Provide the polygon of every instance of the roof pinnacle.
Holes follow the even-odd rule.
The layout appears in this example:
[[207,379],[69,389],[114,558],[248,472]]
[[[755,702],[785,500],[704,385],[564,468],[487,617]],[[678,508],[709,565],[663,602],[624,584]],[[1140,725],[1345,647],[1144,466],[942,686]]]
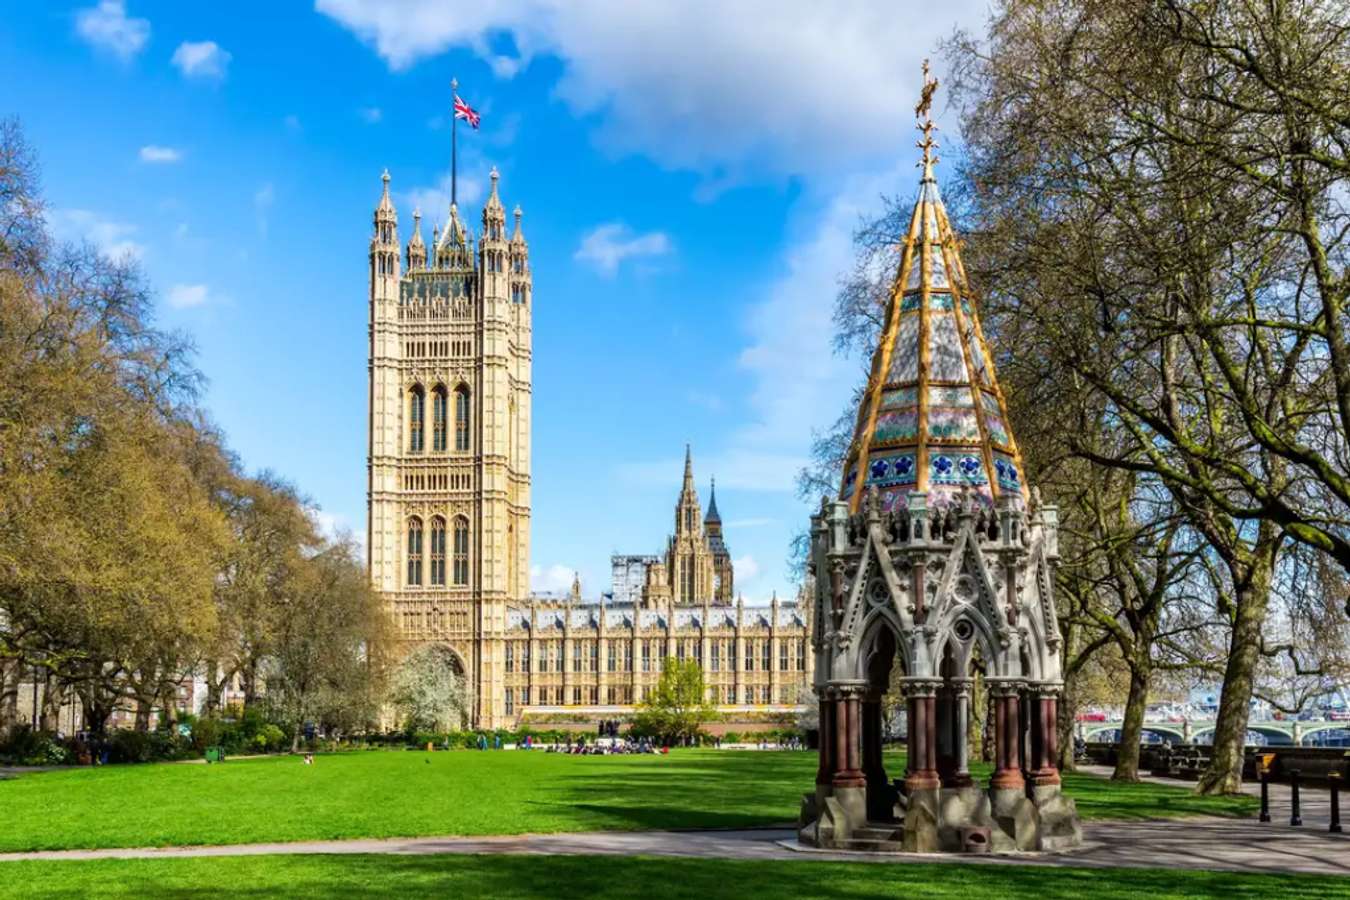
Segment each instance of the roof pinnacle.
[[923,171],[922,181],[934,181],[933,166],[941,160],[932,152],[939,146],[933,137],[933,132],[938,129],[931,117],[932,98],[939,84],[939,80],[930,75],[929,60],[925,59],[922,64],[924,82],[920,100],[915,109],[916,127],[923,135],[922,140],[916,142],[916,146],[924,152],[920,165]]

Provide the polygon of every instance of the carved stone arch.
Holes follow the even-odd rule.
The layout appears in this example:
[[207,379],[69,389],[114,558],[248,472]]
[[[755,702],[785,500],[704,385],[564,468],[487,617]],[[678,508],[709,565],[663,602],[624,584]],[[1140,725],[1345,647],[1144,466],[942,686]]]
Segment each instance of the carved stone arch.
[[[972,604],[954,604],[946,607],[933,625],[937,633],[934,643],[934,660],[943,660],[948,645],[955,639],[963,647],[959,653],[955,652],[963,675],[968,673],[971,652],[976,644],[980,646],[991,676],[1002,676],[1010,674],[1004,671],[1004,657],[999,630],[994,622],[989,621],[984,610]],[[962,641],[955,632],[960,622],[969,622],[974,632],[968,641]]]
[[878,573],[889,589],[892,609],[902,631],[912,629],[914,625],[911,608],[913,601],[911,585],[902,578],[884,545],[873,539],[869,545],[874,551],[878,565]]
[[[950,606],[969,605],[979,609],[985,620],[999,632],[1005,630],[998,624],[1002,621],[997,599],[998,595],[994,580],[979,549],[971,525],[961,530],[947,559],[930,615],[942,620]],[[969,591],[959,589],[962,584],[969,585]]]
[[856,657],[847,671],[851,671],[854,679],[865,681],[869,679],[869,664],[875,652],[883,630],[889,632],[894,652],[898,654],[905,672],[911,672],[911,663],[908,643],[905,639],[905,630],[901,627],[892,610],[885,607],[877,607],[872,609],[863,621],[856,647]]

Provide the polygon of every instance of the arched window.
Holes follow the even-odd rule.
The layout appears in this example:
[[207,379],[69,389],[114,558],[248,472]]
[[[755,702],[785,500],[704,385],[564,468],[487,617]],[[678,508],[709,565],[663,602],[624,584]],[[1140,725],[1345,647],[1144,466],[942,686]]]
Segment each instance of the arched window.
[[446,533],[445,520],[439,517],[432,519],[431,530],[430,555],[430,584],[434,586],[444,586],[446,582]]
[[445,387],[438,385],[433,392],[433,451],[442,452],[447,449],[447,429],[448,399]]
[[407,586],[420,586],[422,582],[422,551],[423,529],[421,520],[417,518],[409,519],[408,530],[407,557]]
[[453,537],[453,584],[464,586],[469,585],[469,525],[467,520],[462,517],[458,517],[454,520]]
[[421,453],[424,448],[424,432],[425,398],[422,386],[413,386],[409,396],[409,452]]
[[470,399],[469,392],[466,386],[462,385],[455,389],[455,412],[456,416],[455,447],[456,451],[464,452],[470,450]]

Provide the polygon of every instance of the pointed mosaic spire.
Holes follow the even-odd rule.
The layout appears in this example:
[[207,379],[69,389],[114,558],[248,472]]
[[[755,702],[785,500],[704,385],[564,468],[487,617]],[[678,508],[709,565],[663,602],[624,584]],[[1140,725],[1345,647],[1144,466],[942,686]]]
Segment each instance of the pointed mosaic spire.
[[902,247],[901,260],[847,458],[840,495],[856,511],[864,492],[876,487],[884,509],[894,509],[911,492],[926,492],[929,506],[948,506],[966,489],[987,506],[1008,492],[1026,498],[1019,452],[1007,424],[1007,411],[958,251],[958,247],[932,171],[937,162],[930,103],[938,81],[930,78],[924,61],[924,91],[916,110],[923,154],[920,189]]

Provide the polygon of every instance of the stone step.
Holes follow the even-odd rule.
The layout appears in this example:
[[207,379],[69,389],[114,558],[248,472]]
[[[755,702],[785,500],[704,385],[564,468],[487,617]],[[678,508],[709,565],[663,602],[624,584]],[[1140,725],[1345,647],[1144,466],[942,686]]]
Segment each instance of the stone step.
[[903,826],[899,823],[892,825],[868,823],[870,824],[858,828],[853,831],[852,839],[870,841],[898,841],[903,833]]
[[854,851],[875,852],[886,852],[890,853],[903,852],[903,844],[899,841],[861,839],[854,837],[845,842],[845,849]]

